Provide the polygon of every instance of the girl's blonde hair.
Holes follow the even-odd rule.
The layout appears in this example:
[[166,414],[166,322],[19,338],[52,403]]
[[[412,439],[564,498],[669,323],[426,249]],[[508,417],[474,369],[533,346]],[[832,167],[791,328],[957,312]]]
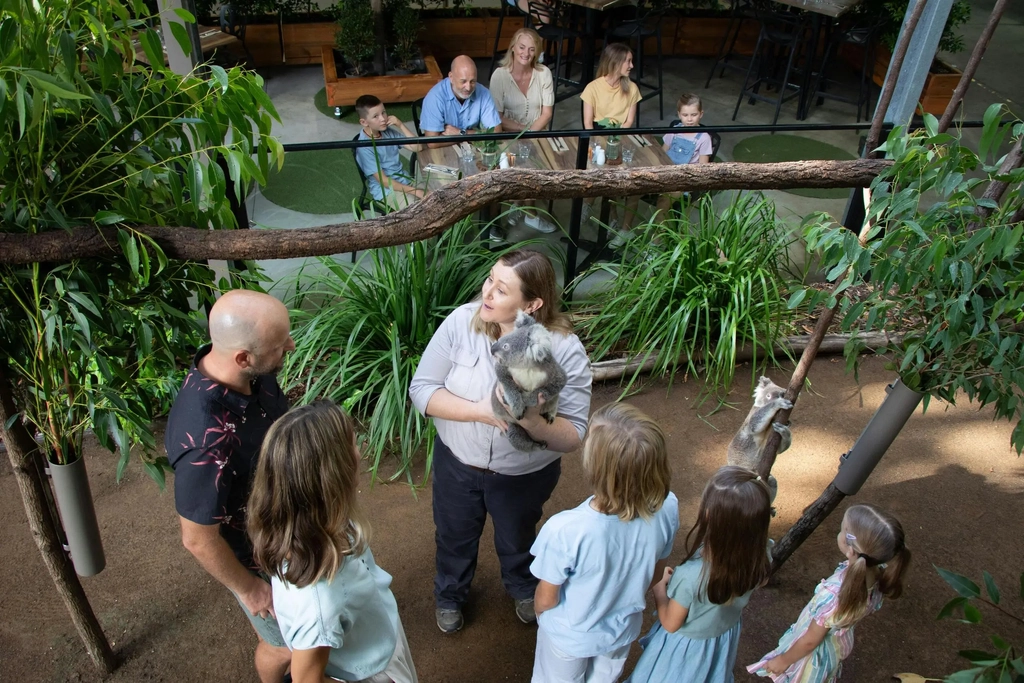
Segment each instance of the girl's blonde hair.
[[[630,49],[625,43],[609,43],[604,48],[601,55],[598,68],[597,78],[603,78],[612,74],[618,74],[622,65],[632,54]],[[629,93],[630,89],[630,78],[619,76],[621,93]],[[625,122],[617,122],[621,124]]]
[[602,407],[593,414],[583,449],[582,464],[594,492],[594,507],[604,514],[617,515],[622,521],[630,521],[639,517],[649,519],[661,508],[670,491],[671,473],[667,455],[665,435],[660,426],[651,418],[637,408],[627,403],[612,403]]
[[700,551],[703,562],[702,575],[702,589],[711,603],[722,605],[762,585],[768,580],[771,572],[771,563],[767,553],[771,506],[769,488],[756,473],[740,467],[727,466],[720,469],[713,475],[704,488],[696,522],[689,532],[686,541],[687,554],[684,562]]
[[842,582],[834,619],[835,627],[847,627],[854,624],[867,614],[869,606],[869,593],[876,583],[879,590],[886,598],[896,599],[902,594],[902,577],[910,562],[911,554],[906,546],[903,528],[895,517],[870,504],[858,504],[848,508],[843,518],[847,529],[847,542],[857,553],[857,557],[851,560]]
[[247,509],[247,531],[253,543],[255,563],[265,572],[301,588],[321,580],[333,578],[348,555],[361,555],[368,545],[370,529],[359,509],[356,494],[359,475],[359,462],[355,442],[354,421],[339,407],[329,400],[316,402],[292,409],[273,424],[263,441]]
[[514,58],[514,49],[521,37],[525,36],[529,38],[533,41],[536,51],[528,67],[536,70],[542,68],[542,65],[538,64],[537,60],[540,54],[543,50],[543,44],[540,35],[532,28],[525,27],[517,30],[513,35],[511,39],[506,53],[498,63],[498,67],[503,68],[511,68]]
[[[521,293],[525,301],[541,299],[543,305],[532,313],[532,317],[550,331],[567,335],[572,334],[573,328],[570,319],[561,309],[560,294],[554,269],[549,258],[538,251],[527,249],[518,249],[509,252],[500,257],[498,262],[513,269],[520,281]],[[486,335],[493,340],[497,340],[501,335],[499,323],[487,323],[481,320],[478,307],[472,319],[472,330],[477,333]]]

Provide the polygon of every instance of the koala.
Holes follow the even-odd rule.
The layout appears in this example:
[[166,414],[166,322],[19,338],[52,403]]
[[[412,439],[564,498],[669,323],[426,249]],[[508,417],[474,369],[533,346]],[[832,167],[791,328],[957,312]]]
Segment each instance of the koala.
[[[771,422],[779,410],[792,408],[793,404],[784,398],[785,389],[774,384],[769,378],[761,376],[753,394],[754,403],[742,425],[728,446],[727,465],[742,467],[753,471],[757,470],[760,453],[768,437],[769,424],[782,437],[778,453],[788,450],[792,440],[792,435],[788,426]],[[777,480],[769,475],[768,482],[772,503],[777,495]]]
[[497,378],[496,384],[502,387],[505,404],[510,408],[510,415],[492,390],[492,406],[495,416],[508,423],[507,438],[517,450],[528,452],[547,448],[547,442],[536,441],[516,422],[523,417],[528,407],[538,405],[541,395],[545,402],[541,408],[541,414],[550,424],[554,421],[557,411],[559,393],[567,382],[567,375],[553,357],[551,333],[531,316],[521,311],[517,315],[514,330],[498,339],[491,347]]

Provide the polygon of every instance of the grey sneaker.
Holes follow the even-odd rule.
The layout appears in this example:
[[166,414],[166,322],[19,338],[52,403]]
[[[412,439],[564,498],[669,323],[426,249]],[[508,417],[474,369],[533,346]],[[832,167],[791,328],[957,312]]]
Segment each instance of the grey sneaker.
[[536,622],[537,617],[535,611],[533,598],[515,599],[515,611],[517,616],[523,623],[528,624]]
[[[449,609],[437,608],[435,611],[436,621],[439,628],[443,633],[453,633],[458,631],[464,626],[464,621],[462,613],[460,609]],[[532,612],[532,599],[531,602],[531,614]]]

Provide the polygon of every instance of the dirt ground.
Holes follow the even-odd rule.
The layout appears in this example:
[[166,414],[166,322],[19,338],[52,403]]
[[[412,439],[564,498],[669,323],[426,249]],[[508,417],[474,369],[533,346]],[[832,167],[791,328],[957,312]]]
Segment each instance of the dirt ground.
[[[925,415],[915,414],[856,500],[878,503],[902,519],[914,557],[904,596],[858,626],[857,644],[845,670],[844,681],[884,681],[903,671],[939,677],[957,668],[956,650],[985,646],[988,630],[934,617],[952,594],[932,569],[933,564],[978,578],[986,568],[1011,596],[1024,566],[1020,532],[1024,525],[1024,464],[1008,445],[1011,426],[966,403],[953,409],[934,402]],[[201,570],[180,544],[171,488],[161,493],[137,465],[119,486],[114,479],[114,458],[94,446],[86,456],[107,557],[107,570],[82,582],[122,664],[110,681],[255,681],[251,657],[256,640],[233,598]],[[536,630],[515,620],[511,599],[504,595],[488,528],[463,632],[443,636],[434,625],[432,596],[433,534],[430,488],[414,493],[405,485],[366,487],[361,492],[374,524],[373,549],[380,565],[394,576],[394,588],[421,681],[529,681]],[[0,480],[0,681],[99,681],[51,583],[28,531],[15,482],[4,457]],[[794,411],[794,443],[774,468],[781,487],[771,534],[778,539],[832,478],[840,455],[849,449],[881,401],[889,375],[878,360],[864,361],[858,386],[840,359],[820,359],[809,373],[814,383]],[[681,532],[676,541],[677,560],[706,478],[723,463],[726,445],[746,412],[750,370],[740,371],[731,397],[741,410],[724,409],[704,420],[693,409],[697,387],[679,382],[668,394],[663,383],[653,383],[629,400],[659,420],[668,433],[674,473],[673,488],[681,502]],[[807,601],[817,581],[829,574],[841,558],[834,543],[840,516],[830,518],[792,558],[769,586],[756,593],[745,613],[738,663],[752,663],[773,646]],[[564,457],[563,476],[545,512],[550,514],[575,505],[587,495],[577,455]],[[616,398],[617,386],[595,386],[594,407]],[[985,621],[1009,635],[1011,626],[987,613]],[[737,681],[756,680],[737,665]],[[790,367],[771,372],[778,381],[788,377]],[[634,645],[628,671],[640,649]]]

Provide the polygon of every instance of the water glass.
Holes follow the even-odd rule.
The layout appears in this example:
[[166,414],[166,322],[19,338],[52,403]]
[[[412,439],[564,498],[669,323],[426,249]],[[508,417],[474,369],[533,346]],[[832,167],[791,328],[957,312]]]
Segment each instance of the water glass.
[[520,142],[518,146],[518,159],[524,162],[528,162],[530,158],[531,149],[532,145],[528,142]]
[[621,153],[623,163],[628,164],[632,163],[634,152],[632,149],[624,148]]

